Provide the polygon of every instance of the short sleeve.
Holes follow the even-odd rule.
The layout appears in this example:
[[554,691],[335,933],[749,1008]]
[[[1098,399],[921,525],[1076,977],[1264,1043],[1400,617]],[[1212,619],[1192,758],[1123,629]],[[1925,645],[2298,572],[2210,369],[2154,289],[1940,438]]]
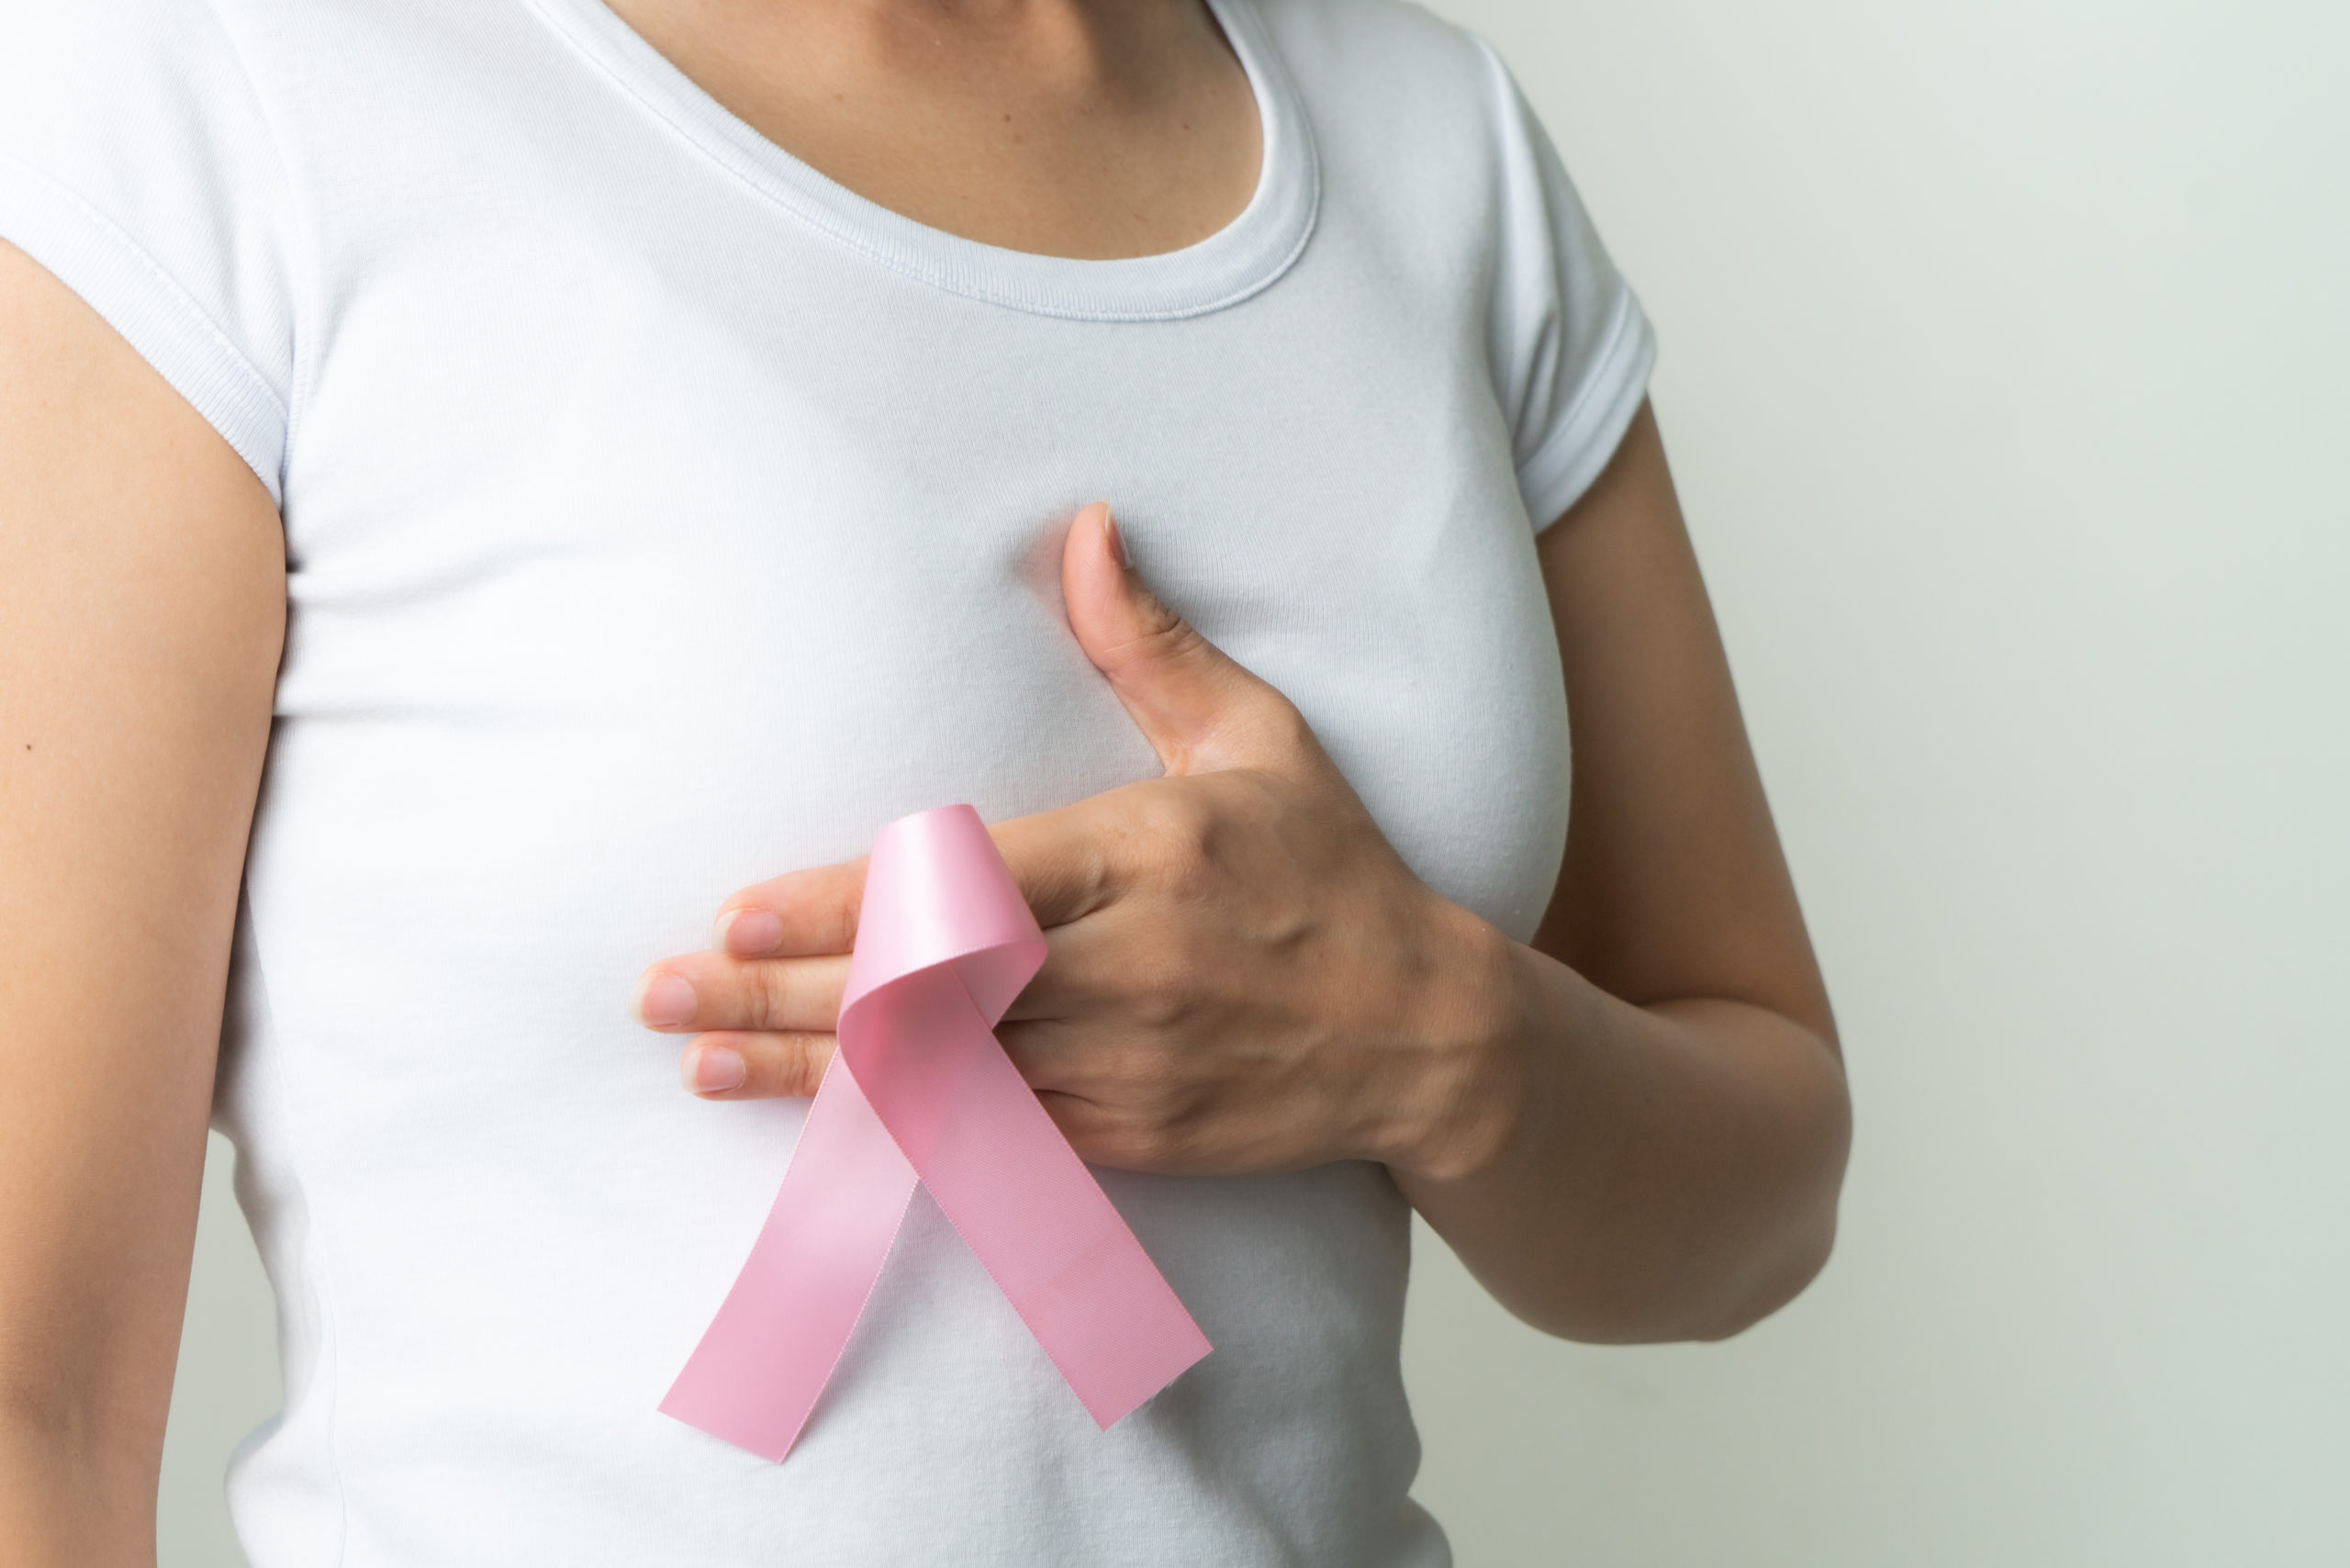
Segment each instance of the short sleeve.
[[1580,498],[1607,465],[1645,397],[1656,351],[1652,329],[1637,298],[1612,262],[1546,133],[1497,55],[1481,43],[1490,72],[1504,186],[1502,231],[1491,306],[1489,349],[1496,393],[1508,421],[1520,490],[1536,530],[1548,527]]
[[235,43],[207,0],[0,0],[0,236],[31,256],[87,301],[221,433],[281,503],[294,351],[284,164]]

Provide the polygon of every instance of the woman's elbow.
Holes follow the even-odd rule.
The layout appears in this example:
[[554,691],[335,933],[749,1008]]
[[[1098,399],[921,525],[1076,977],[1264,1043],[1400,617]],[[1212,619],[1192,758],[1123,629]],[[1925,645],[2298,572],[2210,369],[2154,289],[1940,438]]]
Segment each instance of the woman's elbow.
[[1807,1138],[1805,1167],[1776,1227],[1774,1244],[1753,1261],[1743,1288],[1729,1294],[1711,1321],[1691,1338],[1707,1342],[1727,1341],[1787,1306],[1817,1280],[1831,1259],[1837,1236],[1841,1189],[1852,1138],[1852,1107],[1841,1067],[1823,1093]]

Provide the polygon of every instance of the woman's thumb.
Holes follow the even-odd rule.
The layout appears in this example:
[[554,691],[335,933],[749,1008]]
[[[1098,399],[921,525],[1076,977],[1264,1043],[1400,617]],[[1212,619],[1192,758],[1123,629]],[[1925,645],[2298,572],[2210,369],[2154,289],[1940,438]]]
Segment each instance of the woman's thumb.
[[1064,548],[1061,579],[1071,628],[1084,652],[1109,682],[1171,776],[1239,767],[1268,767],[1292,759],[1305,727],[1286,698],[1208,642],[1145,586],[1132,566],[1108,505],[1097,502],[1083,509],[1071,525]]

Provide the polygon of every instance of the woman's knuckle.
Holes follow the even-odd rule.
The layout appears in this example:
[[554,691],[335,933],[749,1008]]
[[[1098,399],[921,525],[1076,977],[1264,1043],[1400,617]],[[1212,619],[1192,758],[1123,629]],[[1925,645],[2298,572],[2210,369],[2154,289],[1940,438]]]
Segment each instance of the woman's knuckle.
[[798,1095],[811,1096],[816,1092],[828,1066],[832,1053],[832,1042],[828,1036],[806,1036],[800,1037],[798,1058]]
[[793,988],[788,969],[783,965],[760,962],[748,965],[745,971],[750,982],[744,989],[752,1017],[746,1021],[747,1026],[757,1028],[779,1028],[787,1026],[792,1010]]
[[1163,1155],[1166,1139],[1165,1129],[1156,1118],[1139,1107],[1128,1106],[1120,1114],[1107,1122],[1102,1130],[1102,1142],[1114,1151],[1116,1163],[1126,1168],[1147,1168],[1157,1163]]
[[1320,748],[1319,741],[1303,712],[1292,703],[1285,699],[1268,704],[1254,716],[1270,745],[1287,754],[1317,752]]
[[1187,1168],[1197,1159],[1200,1145],[1200,1130],[1195,1120],[1178,1103],[1164,1101],[1152,1108],[1151,1113],[1136,1122],[1131,1132],[1132,1156],[1137,1167],[1165,1170]]
[[1135,655],[1153,661],[1196,659],[1208,645],[1203,634],[1156,595],[1148,595],[1142,605],[1149,626],[1128,645]]
[[1222,877],[1220,859],[1225,830],[1215,802],[1200,790],[1169,790],[1154,806],[1147,827],[1152,862],[1161,889],[1180,900],[1211,896]]
[[767,1037],[755,1054],[762,1069],[755,1076],[767,1094],[787,1097],[803,1097],[812,1094],[822,1072],[821,1042],[808,1036],[783,1034]]
[[1172,786],[1154,790],[1147,799],[1141,825],[1157,857],[1162,866],[1175,864],[1194,857],[1212,829],[1198,790]]
[[1128,995],[1138,1022],[1153,1029],[1167,1029],[1181,1022],[1195,1007],[1199,992],[1198,979],[1188,963],[1179,943],[1136,959],[1129,973]]

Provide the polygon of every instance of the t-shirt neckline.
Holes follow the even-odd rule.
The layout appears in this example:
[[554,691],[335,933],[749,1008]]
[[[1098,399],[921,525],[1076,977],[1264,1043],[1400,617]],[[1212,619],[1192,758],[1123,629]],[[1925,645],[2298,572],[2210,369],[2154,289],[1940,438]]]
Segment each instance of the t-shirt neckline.
[[1043,255],[998,247],[929,227],[858,196],[789,153],[715,100],[611,11],[601,0],[530,0],[563,37],[631,95],[722,168],[832,241],[880,264],[954,294],[1037,315],[1103,321],[1162,320],[1202,315],[1241,302],[1274,283],[1302,253],[1314,225],[1319,196],[1318,162],[1303,106],[1252,0],[1206,0],[1244,69],[1256,98],[1263,149],[1258,185],[1244,210],[1221,230],[1181,250],[1138,258],[1091,260]]

